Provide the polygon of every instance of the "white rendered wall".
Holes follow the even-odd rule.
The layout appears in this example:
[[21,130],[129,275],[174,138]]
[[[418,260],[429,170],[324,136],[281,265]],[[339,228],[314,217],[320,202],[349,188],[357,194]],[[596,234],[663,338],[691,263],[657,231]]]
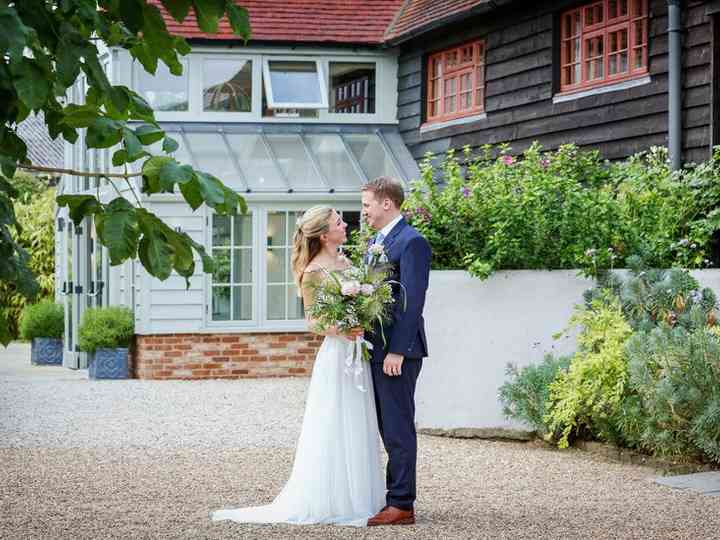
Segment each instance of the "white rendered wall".
[[[425,361],[417,384],[416,397],[416,421],[418,428],[448,430],[460,428],[491,429],[524,429],[523,425],[504,419],[497,390],[507,380],[506,367],[509,362],[522,366],[539,362],[547,352],[562,354],[575,352],[574,337],[555,340],[551,337],[565,328],[576,304],[582,303],[582,293],[593,285],[593,281],[579,277],[576,270],[540,271],[500,271],[483,282],[462,271],[432,271],[425,311],[430,356]],[[720,293],[720,270],[706,270],[691,272],[702,285]]]

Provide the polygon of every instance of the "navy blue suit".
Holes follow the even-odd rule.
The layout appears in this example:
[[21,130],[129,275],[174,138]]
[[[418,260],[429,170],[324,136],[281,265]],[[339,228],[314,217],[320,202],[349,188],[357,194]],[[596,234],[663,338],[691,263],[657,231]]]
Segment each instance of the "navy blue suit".
[[[416,470],[417,440],[414,421],[415,413],[414,397],[416,382],[422,366],[422,359],[428,355],[428,350],[422,314],[429,277],[431,251],[428,242],[402,218],[388,234],[383,243],[388,262],[392,265],[392,273],[388,279],[403,283],[405,294],[400,286],[393,284],[394,304],[392,318],[384,323],[381,331],[379,325],[365,337],[373,343],[371,367],[380,434],[389,458],[386,477],[387,496],[386,501],[388,505],[408,510],[413,508],[416,495]],[[387,353],[396,353],[404,357],[400,376],[388,376],[383,371],[383,363]]]

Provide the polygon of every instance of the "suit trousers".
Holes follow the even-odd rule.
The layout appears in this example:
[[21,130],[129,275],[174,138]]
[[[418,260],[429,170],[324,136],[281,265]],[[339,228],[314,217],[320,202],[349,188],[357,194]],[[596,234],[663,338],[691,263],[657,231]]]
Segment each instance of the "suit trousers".
[[407,510],[413,509],[416,493],[416,477],[417,439],[415,427],[415,404],[414,397],[417,378],[421,370],[423,360],[419,358],[405,358],[402,365],[401,376],[387,376],[383,371],[383,363],[373,362],[371,368],[380,435],[388,455],[388,464],[386,473],[387,505]]

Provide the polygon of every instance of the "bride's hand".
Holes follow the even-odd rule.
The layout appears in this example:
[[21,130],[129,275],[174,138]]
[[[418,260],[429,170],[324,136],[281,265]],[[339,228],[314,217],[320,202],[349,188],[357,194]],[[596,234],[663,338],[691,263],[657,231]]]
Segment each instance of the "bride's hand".
[[353,340],[357,337],[362,337],[364,334],[364,329],[360,327],[356,327],[348,330],[343,334],[349,339]]

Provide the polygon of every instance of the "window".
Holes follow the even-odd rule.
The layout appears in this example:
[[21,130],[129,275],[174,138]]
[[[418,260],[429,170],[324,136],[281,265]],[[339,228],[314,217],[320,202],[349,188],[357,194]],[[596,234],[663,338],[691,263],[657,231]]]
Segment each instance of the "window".
[[252,274],[253,244],[252,213],[242,215],[230,216],[212,215],[212,255],[215,261],[215,267],[212,278],[211,299],[212,321],[247,321],[253,319],[253,296],[254,292]]
[[246,60],[206,59],[203,63],[203,111],[231,112],[250,112],[252,108],[252,61]]
[[474,115],[484,110],[485,75],[484,71],[485,55],[485,41],[479,40],[431,55],[428,60],[428,76],[426,117],[428,122],[444,121]]
[[302,109],[328,108],[324,79],[319,61],[313,60],[306,61],[288,60],[273,60],[265,59],[263,65],[263,78],[268,108],[273,109],[281,108]]
[[561,17],[561,81],[560,88],[562,92],[595,87],[647,74],[648,40],[648,19],[647,0],[601,0],[564,13]]
[[351,113],[358,114],[375,114],[375,63],[351,63],[329,62],[330,80],[330,112],[335,113],[347,114]]
[[182,60],[183,72],[180,76],[172,75],[164,63],[159,61],[155,75],[147,73],[141,65],[136,65],[137,87],[138,93],[144,97],[155,111],[188,111],[188,73],[187,62]]
[[297,293],[290,264],[294,229],[298,218],[302,215],[302,211],[274,211],[268,212],[267,225],[267,248],[266,253],[267,259],[267,320],[298,320],[304,317],[302,302]]

